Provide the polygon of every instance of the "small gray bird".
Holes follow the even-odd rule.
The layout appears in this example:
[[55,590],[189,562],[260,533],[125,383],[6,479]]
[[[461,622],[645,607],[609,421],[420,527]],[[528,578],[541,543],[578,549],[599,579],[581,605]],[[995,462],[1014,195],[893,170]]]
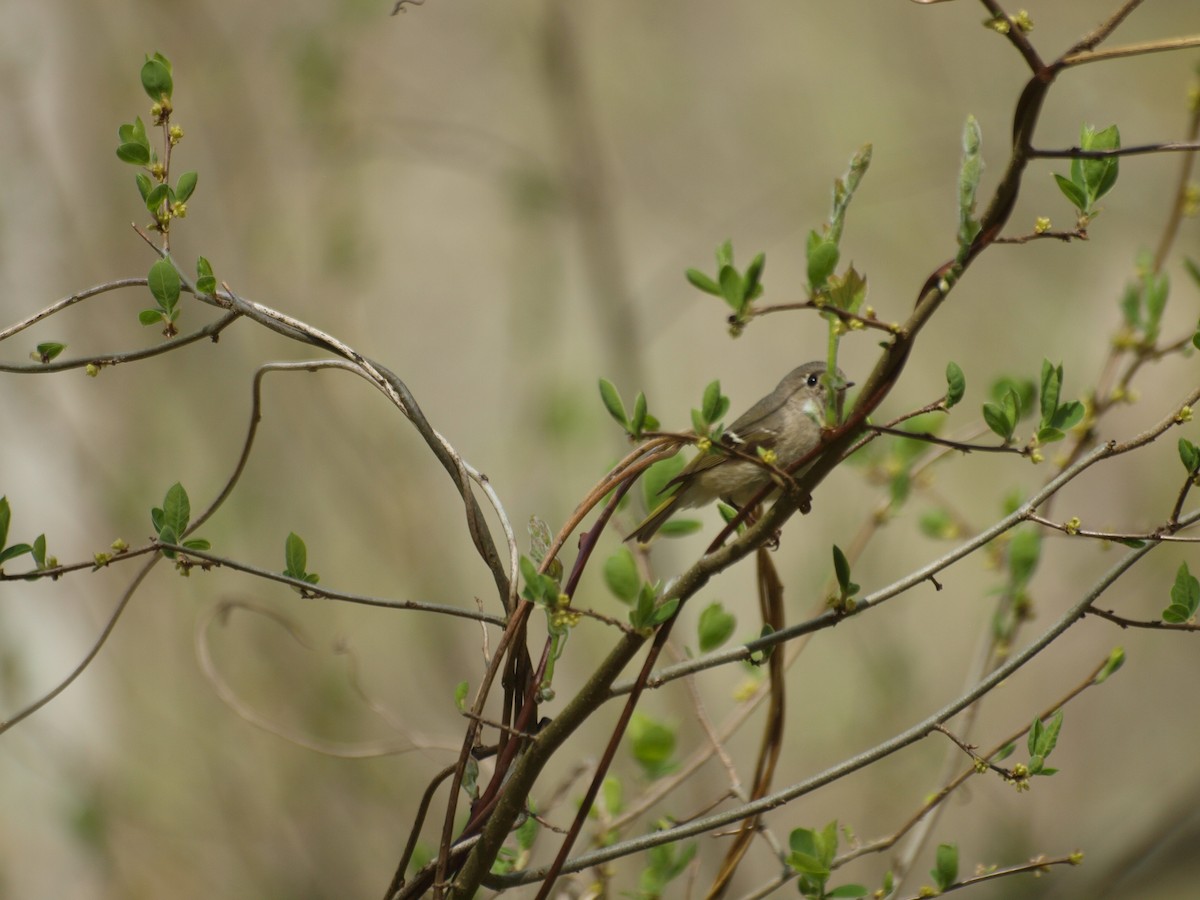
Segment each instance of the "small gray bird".
[[[820,440],[826,405],[825,362],[813,361],[792,370],[770,394],[760,400],[723,432],[720,443],[744,454],[757,455],[760,449],[774,451],[776,467],[784,469],[814,449]],[[697,455],[666,487],[678,485],[678,490],[659,504],[629,537],[645,544],[677,509],[706,505],[718,497],[740,508],[772,481],[771,473],[764,466],[715,450]],[[837,413],[840,421],[846,389],[852,385],[839,369],[834,377]]]

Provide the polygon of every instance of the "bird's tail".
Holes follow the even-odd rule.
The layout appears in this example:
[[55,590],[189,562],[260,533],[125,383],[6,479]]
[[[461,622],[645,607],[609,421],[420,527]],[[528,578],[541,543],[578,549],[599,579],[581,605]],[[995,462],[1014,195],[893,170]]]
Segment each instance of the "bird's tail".
[[679,494],[676,493],[664,500],[654,508],[647,517],[625,540],[635,540],[641,543],[648,543],[661,526],[667,521],[675,511],[679,500]]

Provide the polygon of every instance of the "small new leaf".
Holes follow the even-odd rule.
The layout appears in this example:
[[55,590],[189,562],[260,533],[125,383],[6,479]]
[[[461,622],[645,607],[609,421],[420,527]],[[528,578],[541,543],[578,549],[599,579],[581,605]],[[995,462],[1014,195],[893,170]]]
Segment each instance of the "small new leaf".
[[1006,443],[1011,441],[1016,422],[1009,419],[1004,409],[999,404],[990,402],[984,404],[982,410],[984,420],[988,427]]
[[721,296],[721,287],[717,282],[697,269],[690,268],[685,271],[685,276],[691,285],[704,292],[716,296]]
[[632,436],[636,438],[640,438],[645,428],[648,416],[647,403],[645,396],[643,392],[639,392],[636,397],[633,415],[629,427],[629,431]]
[[1182,563],[1177,573],[1175,581],[1170,593],[1171,603],[1164,611],[1162,615],[1163,620],[1169,623],[1178,624],[1189,621],[1200,607],[1200,583],[1195,576],[1191,575],[1186,563]]
[[197,290],[203,293],[210,294],[214,293],[216,289],[216,281],[211,264],[205,257],[199,256],[197,262],[197,277],[196,286]]
[[1083,188],[1078,186],[1068,179],[1059,174],[1055,173],[1054,177],[1061,191],[1071,203],[1074,207],[1082,212],[1087,210],[1088,206],[1087,198]]
[[148,58],[141,69],[141,81],[146,94],[156,103],[170,99],[173,91],[173,81],[170,69],[163,58],[158,54],[153,58]]
[[714,380],[707,385],[702,398],[701,413],[704,422],[708,424],[714,424],[722,418],[729,407],[729,400],[721,393],[719,380]]
[[1189,475],[1195,474],[1200,466],[1200,448],[1185,438],[1180,438],[1178,442],[1178,450],[1181,461]]
[[[1080,160],[1084,183],[1091,202],[1097,201],[1112,189],[1118,177],[1119,165],[1119,157],[1114,156],[1098,159],[1090,159]],[[1121,145],[1118,127],[1113,125],[1098,133],[1090,126],[1085,125],[1081,132],[1081,149],[1091,151],[1106,151],[1119,149]]]
[[171,529],[177,537],[186,531],[190,518],[190,502],[187,494],[181,483],[177,482],[170,487],[166,493],[161,513],[162,517],[162,527]]
[[851,585],[851,571],[849,563],[843,552],[837,545],[833,545],[832,552],[836,577],[840,588],[843,594],[847,594]]
[[45,342],[37,344],[34,358],[44,364],[48,363],[61,354],[66,347],[66,344],[55,342]]
[[930,873],[938,889],[943,892],[949,889],[958,879],[958,852],[956,844],[942,843],[937,848],[935,860],[935,867]]
[[603,568],[603,577],[610,591],[623,603],[632,604],[637,598],[641,585],[641,581],[632,552],[626,546],[620,546],[605,562]]
[[177,182],[175,190],[175,200],[182,203],[187,201],[195,190],[198,178],[198,174],[192,170],[181,174]]
[[144,199],[146,207],[150,212],[154,212],[159,209],[161,205],[169,200],[172,192],[169,186],[163,182],[153,186]]
[[629,421],[624,406],[614,385],[606,379],[602,378],[599,381],[599,389],[602,400],[610,415],[624,428],[628,429]]
[[152,294],[162,307],[167,310],[172,308],[180,296],[180,279],[172,264],[164,259],[159,259],[152,266],[148,275],[148,285]]
[[1063,369],[1061,365],[1055,367],[1049,361],[1044,359],[1042,364],[1040,392],[1040,405],[1043,423],[1048,423],[1057,409],[1063,375]]
[[307,556],[306,543],[294,532],[290,532],[285,541],[285,569],[284,574],[290,577],[303,580],[306,574]]
[[815,231],[811,231],[807,242],[807,271],[810,291],[815,294],[823,288],[836,267],[840,256],[840,252],[837,244],[822,237]]
[[698,624],[698,630],[699,648],[702,653],[710,652],[725,643],[732,634],[736,626],[736,618],[726,610],[720,602],[714,602],[705,608],[701,613]]
[[761,276],[765,265],[765,254],[760,252],[754,259],[746,270],[745,275],[744,296],[747,303],[762,294]]
[[742,277],[731,264],[721,267],[718,275],[721,295],[726,302],[734,311],[739,313],[743,310],[745,301],[745,285]]
[[1094,679],[1093,683],[1098,685],[1104,682],[1109,677],[1116,672],[1124,665],[1125,659],[1125,653],[1122,647],[1115,647],[1104,666]]
[[948,409],[958,404],[962,399],[965,393],[965,375],[957,363],[952,361],[947,364],[946,372],[947,390],[945,398],[945,404]]

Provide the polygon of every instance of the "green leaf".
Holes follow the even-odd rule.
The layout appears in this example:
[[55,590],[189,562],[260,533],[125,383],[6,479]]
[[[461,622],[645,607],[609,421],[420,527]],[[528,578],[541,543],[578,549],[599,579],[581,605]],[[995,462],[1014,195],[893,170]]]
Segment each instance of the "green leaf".
[[982,410],[984,421],[991,430],[1003,439],[1005,443],[1011,441],[1015,423],[1009,420],[1005,411],[999,404],[989,402],[983,405]]
[[538,833],[540,826],[537,818],[533,815],[528,815],[515,832],[517,846],[521,849],[527,851],[532,847]]
[[623,795],[623,785],[617,777],[610,775],[603,780],[601,787],[601,795],[605,810],[612,816],[618,815],[624,810]]
[[676,767],[670,762],[676,746],[676,733],[674,728],[640,711],[634,711],[630,720],[627,732],[630,750],[635,760],[649,779],[656,779],[668,773]]
[[148,145],[133,143],[124,143],[119,145],[116,151],[118,158],[125,162],[136,165],[145,166],[149,164],[150,160],[150,151]]
[[994,763],[998,763],[1012,755],[1015,751],[1016,747],[1015,743],[1009,743],[996,752],[989,760]]
[[846,884],[825,892],[825,897],[829,900],[834,900],[834,898],[857,898],[867,896],[870,892],[868,888],[862,885],[850,884]]
[[1063,722],[1063,712],[1060,708],[1044,723],[1038,721],[1036,726],[1031,729],[1029,737],[1030,753],[1031,757],[1047,758],[1055,748]]
[[823,238],[814,230],[810,232],[807,245],[807,271],[810,290],[815,293],[825,286],[830,276],[836,268],[841,253],[836,243]]
[[631,605],[637,598],[641,585],[641,580],[633,554],[627,547],[621,545],[605,562],[603,568],[603,577],[610,591],[621,601]]
[[836,308],[845,310],[856,314],[863,304],[867,295],[867,283],[865,278],[851,265],[842,276],[830,276],[827,285],[827,298],[829,303]]
[[156,58],[148,58],[141,70],[141,83],[148,96],[156,103],[164,99],[170,100],[173,90],[173,81],[170,69],[156,53]]
[[918,526],[921,532],[931,538],[939,540],[948,540],[957,537],[959,533],[958,529],[949,513],[943,509],[934,509],[923,513],[918,520]]
[[1180,458],[1187,472],[1191,474],[1195,473],[1200,465],[1200,448],[1185,438],[1180,438],[1178,442],[1178,450]]
[[1122,647],[1116,647],[1110,654],[1109,658],[1101,670],[1094,679],[1093,683],[1098,685],[1104,682],[1109,677],[1120,669],[1124,664],[1126,656]]
[[1042,364],[1040,394],[1040,405],[1043,423],[1049,423],[1058,407],[1063,371],[1061,364],[1055,368],[1048,360],[1044,359]]
[[628,429],[628,418],[618,392],[613,384],[602,377],[599,381],[599,388],[602,400],[610,415],[624,428]]
[[197,290],[203,293],[210,294],[214,293],[216,289],[216,282],[210,262],[205,257],[199,256],[197,262],[197,277],[196,286]]
[[188,171],[181,174],[177,182],[175,189],[175,198],[177,202],[186,202],[194,191],[197,184],[198,174],[194,171]]
[[206,539],[200,538],[194,538],[183,541],[182,546],[191,550],[202,551],[206,551],[210,550],[211,546],[210,542]]
[[1186,563],[1182,563],[1177,573],[1175,581],[1170,593],[1171,599],[1171,604],[1163,613],[1163,620],[1175,624],[1186,622],[1194,616],[1200,604],[1200,583],[1195,576],[1191,575]]
[[950,408],[958,404],[962,399],[965,393],[965,376],[961,368],[955,362],[951,361],[947,365],[946,371],[947,389],[945,400],[946,407]]
[[152,266],[148,275],[148,283],[151,293],[163,308],[168,310],[172,308],[180,296],[180,279],[172,264],[164,259],[159,259]]
[[851,571],[849,563],[843,552],[837,545],[833,545],[832,552],[836,577],[840,588],[843,594],[846,594],[851,584]]
[[667,485],[684,469],[685,461],[680,453],[652,464],[644,473],[641,481],[646,509],[653,510],[667,495]]
[[693,519],[685,519],[673,518],[662,525],[659,529],[658,534],[665,537],[681,537],[693,534],[701,530],[704,524],[701,521]]
[[1017,379],[1006,376],[1002,376],[991,385],[990,396],[993,401],[1000,403],[1006,402],[1007,395],[1011,392],[1015,398],[1015,406],[1017,413],[1014,422],[1023,417],[1028,411],[1032,410],[1036,392],[1036,387],[1032,379],[1023,378]]
[[37,568],[42,569],[46,567],[46,539],[44,533],[39,535],[34,541],[31,548],[31,554]]
[[456,708],[461,712],[465,712],[467,707],[467,698],[469,690],[469,682],[464,680],[457,684],[454,695],[454,700]]
[[48,363],[61,354],[67,345],[56,342],[45,342],[37,344],[36,351],[37,356],[42,363]]
[[696,288],[706,293],[716,296],[721,296],[721,289],[719,284],[711,278],[695,268],[690,268],[685,271],[685,278]]
[[1136,331],[1141,329],[1141,292],[1139,284],[1130,281],[1126,286],[1119,304],[1125,324],[1130,330]]
[[673,598],[662,603],[655,607],[648,623],[651,627],[655,627],[664,623],[673,617],[680,604],[679,598]]
[[648,414],[647,403],[644,393],[639,391],[635,399],[634,413],[630,423],[629,430],[634,437],[640,438],[645,428]]
[[1015,587],[1020,588],[1026,585],[1032,577],[1039,561],[1042,538],[1040,530],[1031,527],[1018,529],[1013,533],[1008,552],[1008,564],[1011,581]]
[[719,246],[716,251],[716,262],[718,271],[726,266],[733,266],[733,248],[731,239],[727,239],[724,243]]
[[163,182],[153,186],[145,198],[145,205],[150,212],[154,212],[160,208],[163,203],[168,201],[171,193],[169,186]]
[[177,536],[182,536],[186,530],[190,519],[190,502],[187,494],[181,483],[176,482],[166,492],[162,509],[162,523],[164,527],[172,529]]
[[760,252],[752,261],[745,273],[745,279],[744,294],[746,301],[752,300],[762,293],[761,277],[765,264],[765,254]]
[[6,496],[0,496],[0,548],[4,547],[6,543],[11,521],[11,508]]
[[1086,409],[1081,401],[1071,401],[1058,407],[1051,419],[1051,426],[1065,431],[1075,427],[1083,418]]
[[144,326],[149,326],[156,325],[164,321],[162,309],[151,309],[143,310],[138,314],[139,322]]
[[657,597],[657,589],[648,582],[644,582],[639,590],[637,600],[630,612],[630,623],[635,629],[640,631],[649,627],[654,610],[654,604]]
[[7,547],[0,551],[0,566],[9,560],[31,552],[32,548],[29,544],[23,543],[19,543]]
[[1061,175],[1055,173],[1054,177],[1061,191],[1076,209],[1083,211],[1088,210],[1088,201],[1083,189]]
[[[707,385],[703,394],[701,408],[701,414],[704,422],[709,424],[717,422],[723,414],[721,401],[722,397],[719,380],[714,380]],[[728,403],[724,404],[727,408]]]
[[1146,340],[1153,343],[1158,337],[1162,317],[1169,294],[1169,279],[1165,272],[1155,274],[1147,274],[1144,280],[1144,301],[1146,312],[1146,321],[1144,327]]
[[[178,535],[172,527],[168,525],[164,525],[158,532],[158,539],[161,543],[174,545],[178,543]],[[169,559],[176,559],[176,552],[171,549],[162,549],[163,556]]]
[[[1117,180],[1119,167],[1119,158],[1114,156],[1100,159],[1087,159],[1080,161],[1085,186],[1091,201],[1095,202],[1111,190]],[[1099,132],[1085,125],[1081,133],[1081,148],[1085,150],[1098,151],[1116,150],[1120,148],[1120,138],[1117,126],[1113,125]]]
[[147,134],[144,123],[139,116],[131,123],[122,124],[119,128],[119,140],[122,144],[129,143],[140,144],[149,149],[149,143]]
[[307,559],[306,545],[302,538],[294,532],[289,532],[285,542],[285,575],[295,578],[303,578],[306,573]]
[[138,188],[140,195],[144,202],[148,196],[152,187],[152,183],[149,177],[144,173],[140,172],[135,174],[135,182]]
[[732,265],[724,265],[719,272],[719,280],[721,295],[728,305],[736,312],[741,312],[744,306],[745,296],[745,290],[742,277]]
[[958,852],[956,844],[942,843],[937,847],[935,862],[935,868],[931,870],[930,874],[939,890],[944,891],[956,882],[958,877]]
[[702,653],[708,653],[725,643],[732,634],[736,626],[736,618],[726,610],[720,602],[714,602],[704,609],[699,617],[698,628],[699,648]]
[[1047,444],[1063,440],[1066,436],[1065,432],[1051,426],[1047,426],[1039,429],[1036,434],[1037,441],[1041,444]]

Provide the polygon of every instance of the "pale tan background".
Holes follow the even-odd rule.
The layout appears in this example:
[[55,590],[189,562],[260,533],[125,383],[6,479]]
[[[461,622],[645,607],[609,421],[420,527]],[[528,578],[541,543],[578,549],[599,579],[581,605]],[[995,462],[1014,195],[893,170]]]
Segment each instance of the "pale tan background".
[[[148,109],[136,77],[144,52],[160,50],[175,63],[179,170],[198,169],[200,184],[174,242],[184,260],[202,252],[239,292],[311,322],[392,367],[413,389],[436,427],[492,479],[519,530],[533,513],[556,525],[623,445],[595,396],[598,375],[646,392],[666,425],[683,427],[707,380],[720,377],[737,413],[795,364],[823,353],[824,328],[814,316],[772,317],[730,342],[721,305],[683,282],[685,266],[711,269],[712,247],[731,236],[743,262],[765,249],[768,299],[798,299],[804,282],[803,237],[826,217],[830,182],[860,144],[874,143],[875,161],[850,214],[843,253],[871,278],[871,302],[886,319],[902,319],[926,274],[953,253],[955,177],[963,118],[974,113],[985,132],[985,191],[1000,169],[1023,64],[1006,42],[981,29],[982,7],[967,0],[931,7],[896,1],[569,4],[588,104],[573,110],[592,126],[616,231],[615,282],[635,308],[625,344],[607,341],[586,243],[563,186],[571,149],[546,67],[545,1],[432,0],[395,18],[378,2],[8,3],[0,4],[0,307],[6,324],[88,284],[145,272],[153,258],[127,225],[141,219],[131,170],[114,157],[117,125]],[[225,572],[179,578],[162,566],[142,589],[95,665],[53,705],[0,739],[0,897],[356,897],[382,894],[418,793],[462,728],[451,701],[456,682],[480,677],[477,627],[311,600]],[[1107,862],[1164,828],[1197,828],[1173,809],[1195,807],[1199,793],[1195,641],[1084,622],[986,703],[977,739],[985,745],[1022,724],[1122,642],[1131,660],[1118,677],[1070,707],[1055,761],[1064,771],[1027,794],[981,779],[949,807],[936,838],[959,841],[964,869],[1084,848],[1088,866],[978,892],[975,896],[1095,896]],[[149,534],[148,510],[179,479],[201,507],[227,477],[247,423],[250,374],[263,360],[302,358],[304,350],[242,324],[210,343],[87,379],[80,373],[5,381],[0,397],[0,488],[15,508],[11,541],[44,533],[61,561],[85,559],[118,536],[137,544]],[[300,532],[323,584],[348,590],[496,609],[489,574],[471,553],[451,485],[409,428],[357,380],[329,374],[272,378],[260,443],[236,497],[202,532],[222,554],[281,570],[286,532]],[[1096,376],[1136,252],[1155,243],[1179,160],[1129,159],[1088,244],[995,248],[984,256],[927,333],[885,411],[893,414],[937,397],[948,358],[967,369],[966,420],[998,374],[1035,374],[1044,355],[1064,362],[1071,396]],[[820,637],[790,675],[789,740],[778,783],[803,778],[908,726],[958,694],[999,578],[973,558],[946,573],[941,594],[925,588]],[[0,716],[57,684],[91,644],[127,577],[120,568],[50,584],[0,586]],[[1072,144],[1081,122],[1119,123],[1126,144],[1177,137],[1194,53],[1152,57],[1070,72],[1050,96],[1040,142]],[[216,657],[247,703],[300,732],[332,741],[414,738],[430,749],[365,761],[327,759],[248,726],[219,701],[201,676],[191,648],[198,618],[221,598],[249,599],[294,615],[321,650],[306,654],[263,621],[243,616],[216,636]],[[839,818],[865,839],[893,830],[931,789],[946,748],[932,739],[771,817],[778,832]],[[1101,527],[1151,528],[1168,510],[1180,478],[1173,438],[1078,483],[1055,509]],[[811,517],[790,522],[777,558],[796,619],[820,599],[832,542],[846,543],[878,496],[849,469],[824,484]],[[135,320],[149,295],[131,291],[92,301],[6,345],[4,360],[19,360],[40,340],[65,340],[69,355],[135,348],[158,340]],[[937,486],[981,527],[997,515],[1004,492],[1035,487],[1048,473],[1010,458],[969,458],[946,467]],[[1116,556],[1053,542],[1033,590],[1038,613],[1026,636],[1052,621]],[[915,499],[854,575],[869,591],[945,549],[917,535]],[[1138,382],[1146,403],[1111,418],[1104,436],[1125,437],[1159,416],[1196,380],[1196,361],[1170,360]],[[1159,551],[1103,601],[1135,617],[1157,617],[1184,549]],[[1050,56],[1097,22],[1113,4],[1075,0],[1031,5],[1037,45]],[[1120,43],[1200,30],[1200,8],[1190,0],[1148,1],[1119,34]],[[1071,213],[1038,164],[1011,227],[1025,231],[1041,213],[1068,227]],[[680,632],[712,597],[737,610],[743,636],[756,630],[747,572],[715,580]],[[558,676],[562,697],[607,646],[599,628],[581,625]],[[1188,837],[1155,860],[1177,868],[1126,896],[1181,897]],[[1197,294],[1174,260],[1168,335],[1194,326]],[[346,662],[329,649],[339,637],[356,651],[362,685],[399,723],[376,717],[347,685]],[[657,812],[688,817],[716,796],[716,767]],[[645,704],[680,723],[689,746],[700,738],[679,685]],[[727,710],[739,675],[724,670],[699,679],[714,716]],[[872,339],[848,342],[842,367],[860,378],[873,361]],[[777,871],[760,845],[737,886],[743,892]],[[838,878],[878,885],[886,859],[854,864]],[[660,552],[665,576],[703,546],[698,538]],[[758,720],[732,746],[749,778]],[[623,615],[592,578],[581,601]],[[567,755],[586,760],[600,743],[604,721]],[[1184,225],[1179,250],[1200,258],[1195,222]],[[185,330],[211,315],[185,303]],[[721,848],[702,842],[707,866]]]

